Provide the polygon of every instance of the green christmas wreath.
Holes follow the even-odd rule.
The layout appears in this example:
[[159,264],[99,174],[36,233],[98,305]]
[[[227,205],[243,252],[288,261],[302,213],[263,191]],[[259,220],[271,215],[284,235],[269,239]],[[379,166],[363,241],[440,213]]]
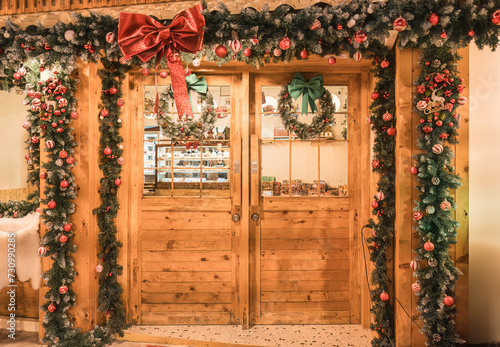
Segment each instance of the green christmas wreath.
[[160,92],[159,97],[159,110],[157,118],[157,123],[161,128],[164,135],[172,139],[180,140],[189,138],[202,139],[203,135],[213,128],[217,119],[217,115],[212,94],[208,90],[207,84],[204,77],[198,78],[194,73],[186,77],[187,86],[189,91],[193,90],[198,92],[198,103],[201,104],[201,114],[198,120],[185,115],[175,120],[169,116],[170,104],[174,100],[171,87]]
[[[326,130],[328,126],[335,123],[334,115],[336,110],[332,100],[331,93],[323,87],[323,76],[319,75],[307,81],[302,74],[298,72],[293,78],[291,83],[282,87],[279,95],[278,104],[279,115],[286,129],[294,133],[302,140],[318,137]],[[313,118],[311,124],[306,124],[298,121],[297,116],[292,114],[293,104],[293,99],[297,99],[302,95],[302,114],[307,114],[308,107],[310,106],[312,111],[317,113]],[[319,100],[319,112],[316,106],[315,100]]]

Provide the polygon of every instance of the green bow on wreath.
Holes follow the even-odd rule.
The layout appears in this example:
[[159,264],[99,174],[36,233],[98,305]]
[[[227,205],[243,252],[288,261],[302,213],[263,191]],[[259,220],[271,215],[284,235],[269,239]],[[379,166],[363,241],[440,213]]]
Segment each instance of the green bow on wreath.
[[[194,108],[192,104],[191,90],[193,90],[201,94],[206,94],[208,90],[208,86],[205,77],[201,77],[199,78],[193,73],[186,77],[186,81],[188,93],[191,104],[192,109],[194,110]],[[173,92],[171,87],[170,89],[170,93],[173,98]]]
[[323,94],[325,90],[323,86],[324,79],[322,75],[315,76],[308,81],[306,81],[303,75],[299,72],[297,72],[288,86],[288,91],[293,98],[297,99],[301,96],[303,97],[302,101],[302,105],[301,114],[308,114],[308,103],[310,106],[312,112],[318,111],[314,101],[320,98]]

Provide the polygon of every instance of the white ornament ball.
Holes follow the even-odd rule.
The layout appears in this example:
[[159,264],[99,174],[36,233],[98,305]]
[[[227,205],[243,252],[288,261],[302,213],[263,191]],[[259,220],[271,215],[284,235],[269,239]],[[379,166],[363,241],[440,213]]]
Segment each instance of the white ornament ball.
[[40,109],[40,107],[36,105],[33,105],[32,104],[31,109],[33,112],[38,112]]
[[6,33],[5,31],[3,35],[5,39],[6,37],[7,39],[10,38],[11,35],[10,34],[7,30]]
[[444,148],[442,144],[435,144],[432,148],[433,153],[437,154],[441,154],[442,153]]
[[457,99],[459,105],[465,105],[467,102],[467,98],[462,96],[463,97],[459,97],[458,100]]
[[422,111],[426,109],[428,105],[426,101],[422,100],[418,102],[416,106],[418,110]]
[[377,200],[379,200],[380,201],[385,199],[385,196],[383,192],[381,191],[379,191],[376,195]]
[[195,58],[192,63],[194,67],[199,67],[201,64],[201,60],[197,58]]
[[26,75],[27,71],[26,68],[22,67],[20,67],[17,72],[22,76]]
[[55,162],[56,166],[60,166],[59,167],[63,165],[64,163],[62,159],[57,159]]
[[95,267],[95,271],[98,273],[101,273],[103,270],[103,266],[100,264],[99,264]]
[[282,50],[278,48],[275,48],[273,52],[274,56],[278,57],[281,56],[282,52]]
[[230,46],[231,50],[236,53],[240,51],[242,47],[242,45],[240,41],[236,39],[234,40],[232,40]]
[[52,140],[48,140],[45,142],[45,146],[48,148],[53,148],[55,144],[56,143]]
[[76,36],[75,32],[72,30],[67,30],[64,34],[64,36],[65,40],[70,41],[74,40]]
[[58,104],[60,108],[64,107],[68,105],[68,103],[67,99],[63,98],[61,98],[60,100],[59,98]]
[[358,62],[362,60],[363,57],[361,52],[357,51],[355,54],[354,52],[353,59]]
[[350,28],[354,27],[356,24],[356,22],[354,18],[350,19],[347,23],[347,27]]
[[416,270],[419,269],[420,265],[419,264],[416,260],[412,260],[410,263],[410,267],[412,270]]
[[106,42],[111,44],[112,43],[115,41],[116,36],[114,32],[108,32],[106,35],[105,40],[106,38]]
[[26,121],[26,123],[25,121],[22,125],[23,128],[27,130],[31,128],[31,123]]
[[38,252],[40,256],[42,256],[47,253],[45,252],[47,251],[45,247],[42,246],[38,248]]

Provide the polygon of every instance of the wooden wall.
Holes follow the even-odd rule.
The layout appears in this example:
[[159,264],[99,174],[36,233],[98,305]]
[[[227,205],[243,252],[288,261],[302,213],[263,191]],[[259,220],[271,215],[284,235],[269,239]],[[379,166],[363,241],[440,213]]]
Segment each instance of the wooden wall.
[[[416,225],[412,218],[414,205],[418,191],[414,188],[418,183],[415,176],[411,174],[409,170],[415,160],[411,157],[419,152],[416,144],[417,134],[416,128],[419,121],[418,116],[413,112],[414,108],[412,100],[415,92],[413,82],[418,76],[420,72],[418,62],[420,51],[415,49],[397,50],[396,93],[397,113],[396,182],[396,206],[395,265],[395,294],[403,306],[417,322],[421,327],[423,322],[418,319],[419,313],[416,309],[418,298],[411,289],[411,285],[415,280],[409,267],[409,263],[416,255],[411,251],[418,247],[418,234],[413,229]],[[468,333],[468,132],[469,117],[468,106],[462,106],[458,109],[461,116],[459,134],[460,144],[451,147],[456,153],[455,163],[457,172],[462,179],[463,186],[453,193],[457,200],[457,209],[455,218],[462,224],[458,231],[457,244],[452,246],[449,251],[451,258],[464,274],[458,281],[456,287],[456,300],[458,312],[456,319],[457,329],[463,339],[467,339]],[[424,345],[425,340],[419,329],[410,319],[399,305],[395,302],[396,324],[396,340],[398,346],[417,346]],[[459,65],[460,74],[464,79],[464,84],[467,88],[469,84],[469,64],[467,47],[459,52],[464,58]],[[468,87],[464,95],[468,98]]]

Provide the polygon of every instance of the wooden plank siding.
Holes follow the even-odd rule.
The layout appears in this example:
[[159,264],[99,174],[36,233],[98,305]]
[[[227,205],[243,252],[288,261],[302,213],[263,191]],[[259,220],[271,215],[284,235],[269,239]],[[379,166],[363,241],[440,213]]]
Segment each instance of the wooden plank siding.
[[[350,322],[350,288],[349,283],[350,271],[349,248],[349,211],[341,210],[331,210],[307,211],[298,206],[299,210],[285,210],[279,212],[273,209],[262,211],[260,242],[260,324],[326,324]],[[264,199],[264,206],[272,206],[268,199]],[[297,205],[289,203],[289,208],[294,209]]]

